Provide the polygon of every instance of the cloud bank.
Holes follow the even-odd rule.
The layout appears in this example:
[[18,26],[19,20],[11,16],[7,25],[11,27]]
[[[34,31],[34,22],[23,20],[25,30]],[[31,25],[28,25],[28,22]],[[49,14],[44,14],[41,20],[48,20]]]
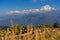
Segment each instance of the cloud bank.
[[7,14],[26,14],[31,13],[42,12],[51,11],[56,9],[48,5],[44,5],[46,6],[43,6],[39,9],[32,9],[19,11],[8,11]]

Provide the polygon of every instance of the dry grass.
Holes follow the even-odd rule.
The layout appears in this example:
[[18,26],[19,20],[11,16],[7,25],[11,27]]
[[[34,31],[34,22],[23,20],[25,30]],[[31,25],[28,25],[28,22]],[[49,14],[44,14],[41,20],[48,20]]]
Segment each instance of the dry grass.
[[[56,28],[54,29],[54,28],[39,28],[37,29],[35,28],[33,29],[33,27],[31,27],[29,28],[28,26],[26,30],[27,32],[25,33],[24,30],[20,30],[18,36],[16,33],[18,33],[17,27],[16,28],[13,27],[13,28],[11,28],[11,31],[9,31],[9,28],[7,28],[7,30],[4,30],[4,31],[0,31],[0,40],[60,40],[60,29],[59,28]],[[24,32],[24,34],[22,34],[22,31]],[[10,36],[10,39],[9,39]],[[15,29],[16,29],[16,30]],[[3,35],[4,34],[4,35]]]

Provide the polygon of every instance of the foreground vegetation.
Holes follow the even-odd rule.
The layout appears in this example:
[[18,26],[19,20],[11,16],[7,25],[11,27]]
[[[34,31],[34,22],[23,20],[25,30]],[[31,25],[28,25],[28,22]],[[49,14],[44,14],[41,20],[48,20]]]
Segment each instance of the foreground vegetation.
[[5,28],[0,28],[0,40],[60,40],[60,24],[56,23],[52,26],[48,24],[44,25],[46,24],[35,26],[30,25],[24,26],[24,27],[17,24],[18,25],[12,25],[11,27]]

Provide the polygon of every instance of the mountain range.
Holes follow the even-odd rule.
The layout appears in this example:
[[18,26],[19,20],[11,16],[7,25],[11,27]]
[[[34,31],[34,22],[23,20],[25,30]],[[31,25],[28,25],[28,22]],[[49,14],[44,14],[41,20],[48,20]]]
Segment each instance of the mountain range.
[[32,9],[19,11],[9,11],[4,15],[0,17],[0,25],[6,25],[17,24],[24,25],[28,25],[32,24],[33,25],[46,24],[54,24],[55,22],[59,22],[60,24],[60,10],[54,8],[48,5],[44,5],[46,6],[43,6],[39,9]]

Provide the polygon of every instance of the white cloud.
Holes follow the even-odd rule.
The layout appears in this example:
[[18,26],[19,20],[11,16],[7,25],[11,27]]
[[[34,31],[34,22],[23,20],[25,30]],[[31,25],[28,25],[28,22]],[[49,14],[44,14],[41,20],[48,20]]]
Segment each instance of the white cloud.
[[48,5],[44,5],[46,6],[42,6],[41,9],[32,9],[19,11],[8,11],[7,14],[27,14],[32,12],[33,13],[38,12],[42,12],[54,10],[56,9]]
[[44,5],[46,6],[42,6],[40,10],[43,11],[49,11],[54,10],[56,9],[48,5]]
[[10,14],[17,13],[17,14],[21,12],[19,11],[8,11],[7,14]]
[[7,14],[26,14],[32,12],[40,12],[40,10],[38,9],[30,9],[28,10],[17,11],[8,11]]

